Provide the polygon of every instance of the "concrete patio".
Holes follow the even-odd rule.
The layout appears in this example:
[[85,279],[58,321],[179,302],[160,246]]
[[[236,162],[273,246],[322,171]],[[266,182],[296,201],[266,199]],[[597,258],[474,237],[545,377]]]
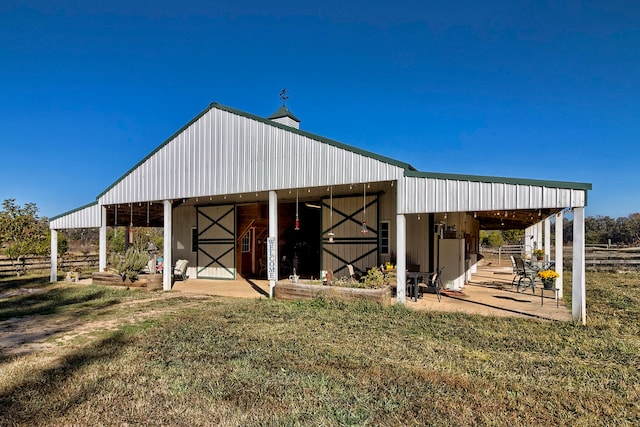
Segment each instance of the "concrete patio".
[[[540,283],[536,288],[536,294],[532,293],[530,289],[524,292],[517,292],[511,285],[512,275],[511,268],[486,266],[481,265],[461,293],[443,294],[440,303],[435,294],[427,294],[415,301],[407,299],[406,306],[415,310],[433,311],[458,312],[471,314],[528,318],[545,320],[572,321],[571,308],[566,306],[564,301],[560,300],[557,308],[553,292],[546,291],[542,300],[540,293]],[[185,281],[176,281],[172,291],[242,298],[268,298],[269,281],[261,279],[242,279],[231,281],[189,279]]]

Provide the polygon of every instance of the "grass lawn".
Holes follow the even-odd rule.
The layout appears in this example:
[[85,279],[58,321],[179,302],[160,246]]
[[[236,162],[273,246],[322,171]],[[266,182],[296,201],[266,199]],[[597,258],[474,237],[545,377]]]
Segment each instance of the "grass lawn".
[[19,288],[48,289],[47,293],[18,295],[0,300],[0,335],[24,321],[55,327],[43,347],[22,355],[0,347],[0,426],[9,425],[301,425],[640,425],[640,274],[587,273],[588,326],[568,323],[412,311],[401,306],[349,305],[319,301],[300,303],[208,297],[187,297],[169,293],[73,285],[51,286],[33,277],[18,285],[12,280],[0,281],[0,293]]

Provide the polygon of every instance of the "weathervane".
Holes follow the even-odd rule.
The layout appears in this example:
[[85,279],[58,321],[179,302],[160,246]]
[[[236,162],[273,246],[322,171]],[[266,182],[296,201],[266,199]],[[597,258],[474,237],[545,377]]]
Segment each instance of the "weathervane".
[[289,98],[287,94],[287,89],[285,88],[283,88],[279,96],[282,101],[283,106],[286,105],[286,102]]

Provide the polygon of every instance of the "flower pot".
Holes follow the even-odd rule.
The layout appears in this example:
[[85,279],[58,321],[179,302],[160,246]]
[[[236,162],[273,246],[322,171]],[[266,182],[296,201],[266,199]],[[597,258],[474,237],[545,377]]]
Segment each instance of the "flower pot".
[[547,279],[542,281],[544,289],[550,289],[554,288],[554,285],[555,279]]

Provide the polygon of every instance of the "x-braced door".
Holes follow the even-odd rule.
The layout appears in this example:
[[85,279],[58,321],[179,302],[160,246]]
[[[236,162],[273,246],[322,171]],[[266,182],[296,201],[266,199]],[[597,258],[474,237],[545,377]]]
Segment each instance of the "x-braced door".
[[[328,199],[323,199],[322,208],[322,270],[332,270],[336,277],[348,275],[347,264],[353,265],[355,271],[364,275],[368,269],[376,266],[378,262],[378,195],[366,196],[366,202],[363,196],[351,197],[333,198],[332,202]],[[334,232],[333,243],[329,243],[330,232]],[[366,220],[366,229],[362,226]]]
[[201,278],[234,280],[236,276],[235,257],[235,205],[221,205],[217,206],[196,207],[197,215],[198,246],[197,257],[197,277]]

